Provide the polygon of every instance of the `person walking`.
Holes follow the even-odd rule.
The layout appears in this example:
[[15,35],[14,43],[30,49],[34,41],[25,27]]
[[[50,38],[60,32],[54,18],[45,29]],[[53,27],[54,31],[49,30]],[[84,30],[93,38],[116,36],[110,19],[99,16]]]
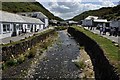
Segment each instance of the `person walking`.
[[112,26],[111,29],[110,35],[111,37],[114,33],[114,28]]
[[109,36],[113,35],[112,34],[112,28],[113,27],[109,28]]
[[100,36],[103,30],[102,26],[101,28],[100,26]]
[[103,27],[103,35],[107,34],[106,33],[106,30],[105,29],[107,28]]
[[120,27],[118,27],[118,36],[120,36]]
[[113,36],[115,36],[115,28],[113,28]]

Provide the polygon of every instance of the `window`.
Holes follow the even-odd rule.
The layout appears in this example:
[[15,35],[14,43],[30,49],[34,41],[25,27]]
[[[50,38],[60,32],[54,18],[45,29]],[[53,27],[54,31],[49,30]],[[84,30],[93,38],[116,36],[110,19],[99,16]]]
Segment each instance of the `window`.
[[22,24],[19,25],[19,30],[22,30]]
[[30,28],[30,25],[28,25],[27,28]]
[[3,24],[3,31],[4,33],[9,32],[10,32],[10,24]]
[[3,24],[3,32],[6,32],[6,26],[7,25]]
[[7,32],[10,32],[10,25],[7,25]]

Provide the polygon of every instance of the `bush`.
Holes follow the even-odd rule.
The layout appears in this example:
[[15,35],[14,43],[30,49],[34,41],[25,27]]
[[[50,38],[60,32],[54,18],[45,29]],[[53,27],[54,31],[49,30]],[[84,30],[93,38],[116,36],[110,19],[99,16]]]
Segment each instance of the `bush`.
[[34,48],[30,50],[28,56],[28,58],[33,58],[34,57],[36,53],[36,49]]
[[2,69],[3,71],[6,67],[5,63],[3,63],[2,65]]
[[84,69],[86,66],[83,61],[78,61],[80,62],[75,62],[75,65],[79,68],[80,68]]
[[84,69],[86,66],[83,61],[80,61],[79,64],[82,69]]
[[15,59],[10,59],[10,60],[6,62],[7,67],[8,66],[12,66],[17,64],[17,60]]
[[20,64],[24,62],[25,61],[25,57],[22,53],[21,56],[20,54],[17,60],[18,63]]
[[54,28],[57,30],[64,30],[68,28],[63,26],[59,26]]

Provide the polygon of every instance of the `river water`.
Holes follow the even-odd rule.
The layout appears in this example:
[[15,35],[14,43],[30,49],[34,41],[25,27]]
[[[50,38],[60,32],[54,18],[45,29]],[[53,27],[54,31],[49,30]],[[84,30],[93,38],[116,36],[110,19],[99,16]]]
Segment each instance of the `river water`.
[[46,50],[46,54],[44,58],[40,60],[38,65],[35,69],[35,74],[32,76],[35,78],[45,78],[49,79],[54,78],[54,79],[63,78],[70,78],[68,79],[78,78],[78,76],[80,73],[80,69],[76,67],[76,65],[71,61],[78,58],[76,57],[79,56],[80,53],[79,48],[77,44],[74,39],[70,38],[67,34],[68,33],[64,31],[60,31],[58,32],[59,36],[59,39],[57,43],[51,48],[47,51]]

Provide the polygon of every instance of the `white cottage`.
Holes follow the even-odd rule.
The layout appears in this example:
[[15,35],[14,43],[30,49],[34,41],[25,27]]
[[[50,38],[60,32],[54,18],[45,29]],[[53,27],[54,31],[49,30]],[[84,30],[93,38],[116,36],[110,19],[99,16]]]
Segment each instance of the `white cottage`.
[[41,20],[33,18],[21,16],[16,14],[10,13],[4,11],[0,11],[0,39],[2,39],[8,37],[15,36],[19,35],[23,33],[29,32],[31,32],[27,30],[28,26],[30,25],[34,26],[33,27],[33,31],[31,30],[32,28],[30,29],[33,33],[34,32],[38,30],[39,29],[40,30],[44,24]]
[[102,27],[109,27],[109,21],[108,23],[107,19],[95,19],[93,20],[94,24],[95,27],[99,25]]
[[[21,33],[21,29],[22,23],[26,22],[18,15],[6,12],[2,11],[0,11],[0,40],[2,38],[11,37],[9,36],[19,35],[17,34]],[[19,27],[18,28],[18,26],[19,26]],[[17,31],[17,32],[16,33],[16,31]],[[18,32],[20,33],[17,33]]]
[[82,21],[82,25],[85,26],[93,26],[93,20],[98,19],[98,17],[96,16],[89,16],[83,20]]
[[48,17],[46,17],[43,13],[39,12],[20,12],[22,13],[17,13],[20,15],[32,17],[40,19],[41,21],[45,23],[44,26],[44,28],[47,28],[49,24],[49,20]]
[[23,16],[21,16],[22,18],[23,19],[27,22],[23,24],[23,28],[24,32],[37,32],[43,29],[43,26],[44,24],[41,20],[34,18]]

